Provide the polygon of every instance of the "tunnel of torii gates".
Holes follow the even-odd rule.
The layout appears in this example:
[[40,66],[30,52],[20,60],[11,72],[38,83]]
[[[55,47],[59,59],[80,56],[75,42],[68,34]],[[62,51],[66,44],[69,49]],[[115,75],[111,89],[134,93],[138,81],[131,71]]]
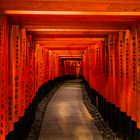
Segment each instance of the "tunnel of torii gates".
[[[139,139],[140,121],[140,23],[140,13],[132,6],[137,7],[138,3],[133,4],[125,2],[128,12],[124,12],[125,10],[123,6],[117,9],[111,2],[110,4],[105,3],[101,7],[101,3],[94,2],[89,5],[81,2],[79,7],[78,2],[72,7],[70,7],[70,2],[64,3],[59,9],[55,4],[51,6],[51,0],[48,7],[44,1],[44,3],[30,2],[30,5],[24,5],[22,1],[14,3],[4,3],[4,1],[0,3],[0,140],[5,140],[8,135],[13,132],[16,126],[27,114],[26,112],[35,99],[37,100],[41,94],[37,94],[40,87],[47,83],[52,82],[67,76],[74,78],[82,78],[86,86],[88,93],[91,98],[91,101],[97,108],[109,125],[121,135],[128,135],[132,140],[134,135]],[[107,6],[114,6],[114,11],[110,8]],[[40,7],[41,11],[38,11],[39,6]],[[57,9],[53,10],[53,6]],[[92,11],[92,7],[96,12]],[[112,13],[117,10],[119,12]],[[28,116],[32,114],[28,112]],[[75,10],[77,7],[77,13]]]

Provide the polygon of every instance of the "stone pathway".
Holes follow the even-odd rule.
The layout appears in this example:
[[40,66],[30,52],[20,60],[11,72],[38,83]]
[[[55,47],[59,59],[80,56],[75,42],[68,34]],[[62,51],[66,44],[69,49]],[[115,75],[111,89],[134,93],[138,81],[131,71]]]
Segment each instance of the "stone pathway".
[[82,96],[82,92],[79,79],[74,81],[72,80],[73,81],[68,81],[63,84],[56,92],[51,99],[47,106],[44,116],[41,129],[38,140],[102,140],[102,138],[95,125],[94,119],[91,116],[87,110],[83,102]]

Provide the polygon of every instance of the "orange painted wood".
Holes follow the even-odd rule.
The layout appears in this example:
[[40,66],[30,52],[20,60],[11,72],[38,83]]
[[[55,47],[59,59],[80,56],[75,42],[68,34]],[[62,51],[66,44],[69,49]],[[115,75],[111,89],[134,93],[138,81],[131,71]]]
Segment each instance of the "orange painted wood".
[[30,82],[29,71],[29,49],[30,45],[28,39],[27,41],[28,37],[27,36],[26,41],[26,53],[25,66],[25,73],[26,77],[25,88],[25,109],[27,109],[29,104],[29,93],[30,95],[29,90],[30,90],[29,87]]
[[132,79],[131,85],[132,83],[132,88],[131,95],[132,93],[131,100],[131,106],[132,104],[131,109],[131,117],[133,121],[136,121],[136,117],[137,119],[136,114],[137,110],[136,103],[136,79],[137,73],[136,69],[137,71],[136,65],[137,67],[137,33],[136,26],[132,26],[131,33],[132,38],[131,39],[131,55],[132,65],[131,67],[132,73],[131,77],[132,75],[131,79]]
[[89,59],[88,60],[90,69],[89,70],[90,80],[89,78],[90,82],[89,82],[91,86],[93,86],[93,82],[95,82],[94,75],[93,76],[94,65],[93,60],[94,62],[94,52],[95,46],[93,45],[91,46],[89,46],[88,49],[88,55]]
[[[12,131],[14,128],[14,113],[13,109],[14,111],[13,105],[14,107],[13,102],[14,98],[13,93],[13,58],[12,60],[13,55],[12,51],[10,47],[8,47],[8,93],[7,98],[8,96],[7,101],[8,104],[7,105],[8,111],[7,109],[8,113],[8,119],[7,117],[8,121],[8,127],[7,125],[8,129],[8,132]],[[11,41],[11,38],[10,39]]]
[[34,74],[34,47],[32,43],[32,40],[29,38],[31,38],[29,35],[28,40],[28,44],[29,42],[30,46],[27,46],[29,50],[29,73],[28,77],[29,81],[28,86],[29,87],[28,92],[28,106],[30,104],[35,96],[35,91],[34,87],[35,89],[34,77],[35,79]]
[[26,77],[27,79],[26,70],[26,51],[27,47],[26,40],[27,42],[26,37],[26,31],[25,29],[21,29],[21,84],[22,82],[21,89],[21,95],[22,93],[21,97],[20,110],[20,117],[22,117],[24,115],[25,111],[25,102],[26,88]]
[[132,56],[131,52],[132,54],[131,39],[131,34],[130,30],[126,30],[125,35],[125,41],[126,57],[126,61],[125,59],[126,63],[126,88],[125,90],[127,94],[126,101],[126,112],[128,116],[132,116],[131,115],[132,106],[131,108],[132,105],[131,99],[132,93],[132,58],[131,54]]
[[[140,11],[139,6],[138,8],[139,2],[140,1],[118,1],[83,1],[74,1],[74,3],[73,5],[73,1],[26,1],[24,0],[20,2],[15,0],[10,5],[10,0],[9,2],[2,0],[0,9],[1,8],[3,10],[9,9],[10,10],[24,10],[39,11],[37,10],[44,11],[84,11],[85,13],[89,11],[102,12],[113,12],[120,11],[118,12],[135,11]],[[123,6],[120,6],[121,5]]]
[[113,60],[112,64],[113,62],[113,79],[112,77],[113,83],[113,88],[112,99],[112,103],[115,105],[117,105],[118,101],[119,103],[118,98],[118,79],[119,69],[119,65],[117,65],[118,63],[118,56],[119,58],[118,53],[118,34],[114,34],[113,37],[113,57],[112,62]]
[[108,69],[109,65],[109,60],[108,47],[108,40],[106,39],[104,43],[103,57],[103,62],[104,60],[103,65],[103,72],[105,77],[104,86],[105,84],[104,88],[104,92],[103,90],[104,94],[103,92],[105,98],[108,102],[109,101],[108,92],[108,75],[109,71],[108,73],[109,67]]
[[119,94],[120,106],[120,110],[123,112],[125,112],[126,108],[125,106],[126,102],[125,97],[125,49],[124,36],[123,32],[119,32]]
[[34,53],[35,61],[35,92],[39,91],[38,90],[38,52],[37,54],[38,48],[40,46],[36,45],[35,48],[35,55]]
[[1,15],[0,18],[0,107],[1,105],[0,110],[0,138],[1,140],[5,140],[5,136],[8,132],[8,122],[9,122],[7,118],[8,116],[8,114],[6,114],[8,108],[7,107],[7,103],[6,105],[7,100],[8,90],[7,91],[8,77],[8,54],[7,33],[6,34],[7,28],[7,21],[6,17]]
[[110,34],[108,38],[108,49],[109,61],[109,65],[108,69],[109,67],[108,74],[108,98],[110,103],[111,101],[112,105],[114,101],[113,100],[113,96],[114,92],[113,94],[114,90],[113,92],[114,84],[114,78],[113,80],[114,76],[113,78],[114,74],[113,71],[114,73],[114,54],[113,39],[113,35]]
[[49,51],[49,80],[52,80],[53,78],[53,69],[52,71],[53,65],[53,55],[52,51]]
[[19,107],[20,101],[21,87],[20,83],[21,85],[20,79],[21,81],[20,77],[21,79],[20,75],[21,73],[20,58],[20,41],[19,26],[17,25],[12,25],[11,30],[11,41],[10,46],[12,55],[11,59],[12,57],[12,61],[13,65],[12,63],[13,73],[13,86],[12,84],[13,88],[13,110],[14,122],[17,122],[19,120],[20,106]]
[[137,128],[140,129],[140,28],[138,25],[137,30],[137,38],[138,36],[137,43],[137,77],[136,84],[136,88],[137,98],[136,96],[137,108],[136,106],[137,110],[137,114],[136,112],[137,118]]

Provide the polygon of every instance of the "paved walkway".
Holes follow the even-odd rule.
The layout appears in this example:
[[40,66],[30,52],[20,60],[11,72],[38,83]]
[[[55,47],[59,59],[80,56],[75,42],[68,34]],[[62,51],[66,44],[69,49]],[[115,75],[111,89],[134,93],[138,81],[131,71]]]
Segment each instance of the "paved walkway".
[[80,86],[80,84],[78,80],[74,80],[76,81],[68,81],[63,84],[57,91],[54,95],[49,103],[45,112],[43,121],[40,133],[39,138],[38,140],[102,140],[102,138],[94,124],[94,120],[90,115],[87,110],[83,102],[82,97],[82,92]]

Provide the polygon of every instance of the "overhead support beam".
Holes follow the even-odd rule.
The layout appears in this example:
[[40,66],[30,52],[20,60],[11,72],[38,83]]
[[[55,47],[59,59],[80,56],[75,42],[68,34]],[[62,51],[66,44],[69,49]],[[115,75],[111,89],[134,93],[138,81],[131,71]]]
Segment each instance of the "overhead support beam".
[[44,47],[51,50],[55,50],[59,49],[60,50],[84,50],[90,45],[92,45],[96,43],[96,41],[103,41],[106,39],[102,38],[88,38],[82,39],[84,38],[77,39],[79,38],[74,38],[66,39],[68,38],[62,39],[57,39],[59,38],[55,39],[53,41],[53,39],[46,41],[36,41],[36,43],[40,44],[40,46]]
[[76,15],[81,16],[89,16],[87,15],[92,16],[113,16],[111,15],[116,16],[140,16],[140,10],[136,12],[137,11],[130,11],[126,12],[128,11],[120,12],[113,12],[107,11],[109,12],[102,12],[104,11],[100,12],[86,11],[34,11],[30,10],[32,11],[26,10],[4,10],[2,11],[1,9],[0,13],[2,14],[11,15],[63,15],[63,16],[65,15],[70,16],[68,15],[72,16]]
[[41,47],[44,47],[50,50],[85,50],[89,45],[93,45],[96,41],[103,41],[106,39],[102,38],[51,38],[47,40],[47,37],[45,42],[44,40],[41,41],[36,41],[36,43],[40,44]]
[[101,33],[106,32],[121,32],[126,30],[123,30],[119,29],[121,30],[109,29],[41,29],[37,28],[39,29],[27,29],[27,31],[32,32],[39,32],[37,33],[42,32],[42,34],[45,33],[46,34],[47,33],[51,34],[52,32],[54,34],[55,31],[56,33],[59,32],[65,33],[66,32],[75,32],[73,33],[78,32],[86,32],[90,33],[88,32],[92,33],[101,32]]
[[[33,36],[34,40],[38,41],[43,40],[45,41],[47,38],[107,38],[108,34],[111,33],[116,33],[114,32],[75,32],[77,31],[73,32],[69,32],[67,31],[65,32],[41,32],[43,33],[39,32],[33,32],[35,33],[31,32],[28,32],[28,34],[31,34]],[[117,34],[117,31],[116,32]]]
[[64,43],[64,41],[69,42],[71,41],[74,42],[72,41],[77,42],[82,42],[80,41],[88,42],[89,41],[90,42],[99,40],[97,41],[103,41],[106,39],[102,38],[41,38],[38,40],[37,38],[36,41],[40,43],[41,42],[46,42],[44,43],[53,42],[51,41],[55,42],[59,42],[63,41]]
[[70,55],[72,56],[68,55],[58,55],[58,57],[63,58],[82,58],[82,55]]
[[92,43],[96,41],[103,41],[106,39],[102,38],[43,38],[39,40],[36,40],[37,43],[40,43],[49,44],[53,42],[54,44],[63,43],[65,44],[70,43],[83,43],[81,44],[86,43],[87,44],[88,43]]
[[83,47],[79,48],[79,47],[70,48],[64,47],[66,48],[62,47],[47,47],[47,49],[52,50],[73,50],[71,51],[76,50],[84,50],[88,47]]
[[30,29],[128,29],[130,27],[129,23],[124,23],[122,22],[120,26],[120,23],[113,23],[109,22],[105,23],[104,24],[100,22],[96,22],[88,23],[88,27],[87,24],[87,22],[82,22],[79,24],[80,23],[68,22],[61,22],[59,21],[53,25],[52,24],[51,22],[48,22],[44,25],[40,24],[42,25],[36,25],[34,24],[30,25],[28,24],[22,25],[22,28],[26,28],[27,30]]
[[53,34],[49,35],[51,34],[44,35],[40,34],[36,35],[37,34],[32,34],[35,41],[36,40],[46,40],[48,38],[107,38],[108,34]]
[[[27,33],[32,33],[34,35],[68,35],[66,34],[70,35],[77,34],[78,35],[79,34],[83,35],[81,34],[95,35],[102,35],[100,34],[104,35],[107,34],[111,32],[118,32],[118,30],[114,30],[109,31],[107,30],[102,31],[100,30],[92,31],[88,30],[90,31],[86,31],[82,30],[84,31],[80,30],[82,31],[78,30],[80,31],[74,30],[76,31],[72,30],[74,31],[67,31],[69,30],[65,31],[59,31],[55,30],[57,31],[32,31],[34,32],[31,31]],[[126,31],[124,30],[119,30],[120,31]]]
[[76,50],[84,50],[88,47],[86,46],[76,46],[72,47],[64,46],[56,46],[58,47],[54,46],[56,47],[44,47],[50,50],[73,50],[71,51]]
[[[26,10],[31,11],[31,10],[36,11],[54,11],[53,14],[61,14],[56,11],[76,11],[84,11],[95,12],[93,11],[102,12],[107,12],[109,11],[114,12],[118,11],[119,12],[128,12],[126,11],[134,12],[139,11],[140,11],[140,6],[139,8],[140,2],[140,1],[136,0],[122,1],[121,2],[109,0],[105,1],[84,1],[86,2],[78,1],[69,1],[63,0],[47,1],[27,0],[18,1],[20,0],[12,0],[12,3],[11,0],[1,0],[0,7],[1,10],[7,10],[5,9],[14,10],[20,10],[24,11]],[[7,11],[4,13],[11,14],[16,14],[13,11],[9,13],[9,11]],[[62,14],[75,14],[77,15],[78,13],[67,13],[60,13]],[[35,14],[40,14],[40,12],[36,12]],[[34,14],[35,13],[31,12],[30,14]],[[21,12],[17,14],[22,14]],[[25,13],[23,14],[27,14],[29,13]],[[121,15],[124,13],[120,13]],[[81,13],[79,12],[79,13],[80,15]],[[84,13],[87,14],[86,12]],[[49,14],[51,14],[50,12]],[[93,16],[93,13],[92,14]],[[131,15],[133,14],[134,15],[133,13]]]
[[76,57],[78,56],[73,57],[75,56],[71,57],[65,56],[59,56],[60,59],[71,60],[81,60],[82,58],[82,56]]
[[[103,24],[104,23],[98,22],[98,23],[96,22],[88,23],[88,27],[86,22],[84,23],[81,22],[79,25],[79,23],[71,22],[59,22],[58,20],[58,22],[52,25],[52,22],[46,22],[45,25],[29,25],[28,23],[28,26],[26,22],[25,25],[22,25],[22,28],[24,28],[28,30],[37,29],[54,29],[52,30],[57,29],[88,29],[88,30],[90,29],[95,30],[100,29],[100,30],[104,29],[109,30],[126,30],[130,29],[130,25],[132,24],[126,23],[112,23],[108,22]],[[25,22],[25,21],[26,20],[22,21]]]
[[[89,27],[86,28],[90,28],[92,29],[95,25],[95,30],[96,28],[96,27],[100,29],[101,24],[102,25],[104,26],[102,27],[107,26],[107,28],[111,29],[109,26],[109,25],[119,27],[120,29],[124,29],[134,22],[139,22],[140,20],[139,18],[140,16],[128,16],[130,15],[122,16],[118,16],[120,15],[114,16],[113,14],[109,16],[102,15],[102,16],[95,15],[97,16],[91,15],[73,15],[75,16],[69,15],[8,15],[10,20],[12,24],[20,24],[21,28],[23,25],[27,25],[40,26],[39,28],[41,28],[43,26],[49,26],[46,28],[53,28],[54,25],[54,28],[59,28],[57,27],[58,25],[60,29],[64,27],[64,30],[67,25],[67,29],[71,24],[73,28],[80,26],[83,28],[82,26],[84,26],[84,29],[89,23]],[[56,24],[51,24],[54,23]],[[121,27],[122,24],[122,28]]]
[[83,50],[51,50],[54,52],[58,55],[61,56],[82,56],[83,52]]
[[90,38],[94,38],[94,37],[98,38],[98,37],[102,38],[106,38],[109,33],[118,33],[119,31],[122,32],[126,30],[105,30],[107,29],[102,30],[98,30],[84,29],[30,29],[28,30],[27,30],[30,35],[31,33],[34,37],[36,41],[37,39],[39,42],[39,38],[51,38],[52,35],[52,37],[54,36],[56,38],[61,38],[61,37],[65,38],[63,37],[68,38],[66,37],[73,38],[71,37],[75,38],[78,38],[78,34],[80,38],[83,37]]

